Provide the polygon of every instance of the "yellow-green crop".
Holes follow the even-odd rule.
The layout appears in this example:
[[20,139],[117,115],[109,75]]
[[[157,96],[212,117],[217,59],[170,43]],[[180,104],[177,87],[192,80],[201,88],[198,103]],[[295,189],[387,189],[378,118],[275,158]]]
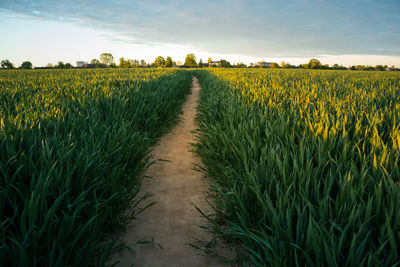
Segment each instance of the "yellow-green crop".
[[180,108],[191,86],[191,77],[186,71],[172,70],[125,70],[106,69],[102,70],[54,70],[0,71],[0,266],[102,266],[118,244],[107,234],[118,232],[130,216],[135,216],[137,210],[126,213],[127,207],[134,207],[140,199],[137,195],[140,188],[140,174],[148,164],[148,147],[178,119]]
[[243,260],[259,266],[392,266],[400,263],[400,161],[400,74],[392,72],[368,72],[289,70],[244,70],[214,69],[196,72],[203,88],[197,121],[200,128],[196,150],[202,158],[209,174],[215,182],[213,190],[217,192],[214,207],[217,216],[208,218],[214,223],[210,230],[220,237],[237,244]]

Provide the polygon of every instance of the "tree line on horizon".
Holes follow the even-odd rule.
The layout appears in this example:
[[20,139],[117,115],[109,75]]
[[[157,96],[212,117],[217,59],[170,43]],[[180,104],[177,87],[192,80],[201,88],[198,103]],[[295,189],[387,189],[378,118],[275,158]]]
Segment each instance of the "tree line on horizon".
[[[169,55],[165,59],[161,56],[156,57],[153,63],[148,63],[144,60],[130,59],[120,58],[117,66],[111,53],[102,53],[99,59],[93,59],[88,63],[84,62],[83,66],[78,66],[76,67],[89,68],[144,68],[166,68],[173,67],[200,68],[214,66],[226,68],[257,68],[263,64],[252,63],[248,66],[243,63],[232,64],[228,61],[224,59],[220,59],[217,64],[210,58],[208,58],[207,63],[203,63],[201,58],[198,63],[194,54],[187,54],[184,64],[178,61],[175,63]],[[347,67],[336,64],[329,66],[329,64],[322,64],[318,59],[311,59],[307,64],[292,65],[283,61],[279,64],[274,62],[269,63],[268,68],[307,69],[322,69],[345,70],[381,71],[389,70],[394,71],[400,71],[400,68],[396,68],[395,66],[379,65],[374,66],[364,65],[355,65]],[[14,64],[7,59],[1,61],[1,69],[33,69],[33,64],[29,61],[24,61],[18,68],[14,66]],[[71,63],[65,63],[62,61],[58,61],[57,64],[50,63],[43,67],[36,67],[34,68],[61,69],[70,69],[74,68]]]

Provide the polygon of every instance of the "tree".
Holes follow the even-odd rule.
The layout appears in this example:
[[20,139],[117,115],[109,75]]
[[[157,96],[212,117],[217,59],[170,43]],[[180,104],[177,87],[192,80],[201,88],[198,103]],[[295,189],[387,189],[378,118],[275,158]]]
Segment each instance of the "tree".
[[131,67],[131,66],[130,62],[124,59],[124,57],[121,57],[119,60],[120,64],[119,62],[119,67],[122,68],[127,68]]
[[172,58],[168,56],[166,59],[165,63],[165,67],[172,67],[173,63],[172,62]]
[[95,68],[103,68],[107,66],[105,64],[101,64],[99,60],[97,59],[92,59],[90,62],[91,66],[92,65],[91,67],[93,67],[93,64]]
[[155,67],[164,67],[165,65],[165,60],[162,56],[158,56],[155,60],[153,64]]
[[23,69],[32,69],[32,63],[29,61],[25,61],[21,64],[20,68]]
[[185,59],[185,63],[184,65],[188,67],[196,67],[197,65],[196,58],[194,54],[188,54]]
[[52,68],[55,66],[51,63],[49,63],[45,66],[48,68]]
[[61,69],[65,68],[65,63],[64,65],[63,61],[58,61],[57,65],[54,67]]
[[208,61],[208,63],[212,62],[212,60],[209,56]]
[[203,68],[203,63],[201,58],[198,64],[200,68]]
[[90,62],[90,64],[99,65],[100,63],[100,61],[96,59],[92,59]]
[[114,63],[114,59],[112,55],[113,54],[107,53],[102,53],[100,56],[100,61],[101,63],[107,65],[105,66],[109,66]]
[[270,66],[270,68],[279,68],[279,65],[277,63],[273,62],[272,62]]
[[282,61],[280,67],[282,68],[286,68],[286,64],[285,61]]
[[140,62],[140,66],[146,66],[146,64],[145,60],[141,59]]
[[320,61],[316,59],[311,59],[308,64],[308,68],[313,69],[318,69],[322,68],[322,65]]
[[387,66],[385,65],[386,66],[378,65],[377,65],[376,64],[375,69],[379,71],[383,71],[386,70]]
[[229,61],[222,59],[220,61],[220,66],[224,68],[229,68],[231,67],[231,63]]
[[13,69],[14,67],[13,63],[12,63],[7,59],[3,60],[1,62],[1,68]]
[[127,60],[130,62],[131,66],[136,67],[140,66],[139,65],[139,61],[135,59],[133,60]]

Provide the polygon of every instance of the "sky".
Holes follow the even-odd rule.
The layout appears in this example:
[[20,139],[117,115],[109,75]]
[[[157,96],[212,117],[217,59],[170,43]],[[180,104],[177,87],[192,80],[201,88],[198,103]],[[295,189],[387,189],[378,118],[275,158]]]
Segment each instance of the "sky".
[[171,56],[174,60],[183,62],[186,54],[193,53],[205,62],[210,56],[213,60],[226,59],[233,63],[243,62],[247,64],[263,60],[279,63],[283,61],[293,64],[307,63],[310,58],[317,58],[324,64],[361,65],[375,65],[380,64],[400,67],[400,0],[334,0],[245,0],[129,0],[99,0],[95,1],[83,0],[55,1],[49,0],[0,0],[0,60],[8,59],[17,66],[27,59],[35,66],[42,66],[60,61],[74,63],[79,60],[86,61],[97,58],[104,52],[112,53],[117,63],[120,57],[127,59],[142,59],[152,63],[157,56]]

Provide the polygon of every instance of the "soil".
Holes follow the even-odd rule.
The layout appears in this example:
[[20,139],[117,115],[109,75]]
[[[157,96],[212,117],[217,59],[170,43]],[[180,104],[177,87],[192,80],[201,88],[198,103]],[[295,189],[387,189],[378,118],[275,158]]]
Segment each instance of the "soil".
[[190,143],[196,142],[194,132],[195,128],[194,121],[200,88],[197,79],[193,77],[192,91],[183,107],[183,117],[177,126],[170,132],[162,137],[160,141],[153,148],[151,155],[155,163],[148,168],[144,175],[153,177],[143,182],[142,192],[149,192],[154,195],[147,200],[147,204],[153,201],[158,203],[141,213],[123,235],[122,240],[128,244],[132,244],[142,239],[149,239],[153,238],[156,243],[160,244],[162,248],[155,244],[139,245],[135,247],[135,255],[126,251],[118,255],[114,260],[120,260],[119,266],[219,266],[228,266],[209,256],[200,255],[201,252],[188,245],[198,239],[211,239],[207,232],[199,227],[208,223],[195,208],[193,204],[207,212],[211,210],[206,202],[206,195],[209,185],[201,173],[192,168],[201,161],[191,149]]

